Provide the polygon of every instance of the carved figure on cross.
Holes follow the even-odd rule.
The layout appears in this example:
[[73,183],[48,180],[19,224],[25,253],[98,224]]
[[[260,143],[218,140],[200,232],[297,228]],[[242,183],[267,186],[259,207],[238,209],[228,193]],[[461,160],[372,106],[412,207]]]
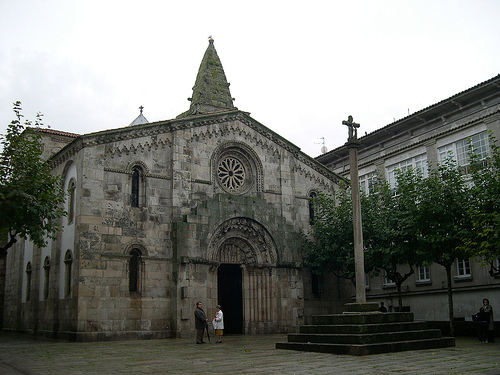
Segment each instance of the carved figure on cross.
[[361,126],[357,123],[353,122],[353,117],[350,115],[349,114],[347,122],[346,120],[342,121],[342,124],[348,126],[348,132],[349,136],[348,137],[348,141],[357,139],[357,128],[359,128]]

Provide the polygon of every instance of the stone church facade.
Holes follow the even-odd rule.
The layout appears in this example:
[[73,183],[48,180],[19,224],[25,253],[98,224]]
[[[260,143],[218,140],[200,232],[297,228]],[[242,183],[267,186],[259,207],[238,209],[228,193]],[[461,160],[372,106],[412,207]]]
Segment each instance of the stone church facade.
[[224,307],[227,333],[270,333],[294,331],[304,322],[310,308],[328,312],[350,299],[350,289],[341,283],[334,288],[337,302],[321,305],[311,294],[311,276],[303,266],[299,233],[309,229],[310,215],[309,199],[312,193],[331,192],[337,189],[341,178],[319,162],[302,153],[300,149],[235,107],[223,69],[211,39],[198,72],[189,110],[172,120],[148,123],[142,115],[129,127],[82,135],[77,135],[51,130],[43,131],[45,155],[50,158],[54,174],[62,176],[68,216],[61,219],[62,232],[43,249],[36,248],[28,241],[21,240],[9,252],[5,263],[3,329],[84,341],[109,339],[183,337],[194,335],[193,313],[196,301],[201,300],[210,317],[218,303]]

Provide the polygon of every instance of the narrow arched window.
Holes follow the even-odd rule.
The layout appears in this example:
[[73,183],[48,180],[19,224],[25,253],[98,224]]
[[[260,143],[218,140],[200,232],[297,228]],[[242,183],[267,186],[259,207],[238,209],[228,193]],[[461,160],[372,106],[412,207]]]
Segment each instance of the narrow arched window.
[[50,258],[47,256],[44,261],[43,270],[44,268],[44,275],[43,294],[43,299],[47,301],[49,294],[49,288],[50,282],[49,284],[50,270]]
[[317,196],[318,195],[314,192],[311,192],[309,195],[309,218],[311,226],[313,223],[314,225],[315,217],[315,199]]
[[74,218],[75,214],[75,198],[76,184],[74,179],[71,179],[68,186],[68,214],[67,218],[68,222],[68,225],[73,223]]
[[129,267],[129,291],[133,293],[139,292],[140,280],[141,254],[139,250],[135,249],[130,252]]
[[139,167],[134,167],[133,170],[132,177],[131,198],[131,206],[134,207],[139,207],[140,198],[141,182],[141,172]]
[[28,301],[30,300],[31,288],[32,268],[31,261],[30,263],[29,261],[26,266],[26,301]]
[[64,262],[65,264],[65,277],[64,290],[64,294],[65,298],[67,298],[71,296],[71,279],[72,267],[73,259],[72,255],[71,250],[67,250],[65,254]]

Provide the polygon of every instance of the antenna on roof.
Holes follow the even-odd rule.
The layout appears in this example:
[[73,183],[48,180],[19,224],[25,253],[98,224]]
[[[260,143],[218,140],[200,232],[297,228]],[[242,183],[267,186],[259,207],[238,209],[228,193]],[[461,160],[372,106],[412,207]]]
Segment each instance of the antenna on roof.
[[321,149],[321,153],[324,154],[327,152],[328,152],[328,150],[326,146],[325,138],[323,137],[318,138],[322,140],[322,142],[320,143],[316,143],[315,141],[315,144],[321,144],[323,145]]

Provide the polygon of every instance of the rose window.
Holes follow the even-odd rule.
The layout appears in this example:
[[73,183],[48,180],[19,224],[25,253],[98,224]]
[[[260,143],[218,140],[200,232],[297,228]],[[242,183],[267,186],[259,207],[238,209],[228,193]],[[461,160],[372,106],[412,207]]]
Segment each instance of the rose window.
[[245,171],[244,167],[241,162],[237,159],[232,157],[227,157],[219,162],[217,174],[220,182],[223,187],[230,191],[235,191],[241,188],[245,181]]

